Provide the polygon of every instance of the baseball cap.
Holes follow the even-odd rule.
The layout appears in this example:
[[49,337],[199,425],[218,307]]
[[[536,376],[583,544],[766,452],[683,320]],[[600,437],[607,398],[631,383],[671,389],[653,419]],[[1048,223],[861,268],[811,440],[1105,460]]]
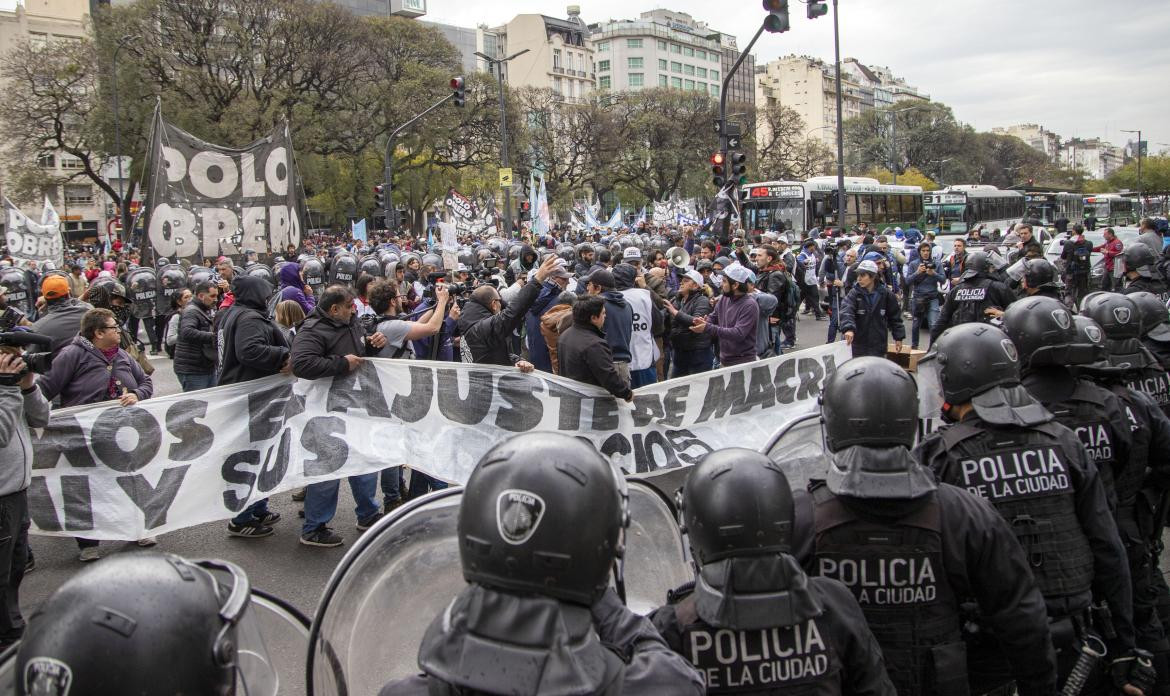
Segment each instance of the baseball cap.
[[616,285],[612,272],[606,269],[597,269],[584,280],[588,283],[592,283],[604,289],[614,289]]
[[58,275],[49,275],[44,278],[41,285],[42,295],[48,300],[56,299],[69,296],[70,292],[68,283],[66,279]]
[[558,259],[549,277],[556,278],[567,279],[572,277],[566,267],[566,264],[563,259]]
[[464,264],[463,263],[459,263],[456,268],[456,272],[469,272],[469,268]]
[[641,259],[642,257],[640,250],[636,247],[629,247],[624,250],[623,255],[623,259]]
[[692,281],[696,284],[701,287],[704,285],[704,280],[701,274],[700,274],[695,270],[687,270],[684,276]]
[[736,263],[730,265],[724,269],[724,275],[739,283],[755,282],[755,274],[740,264]]
[[878,267],[872,260],[864,260],[857,267],[857,273],[867,272],[876,276],[878,273]]

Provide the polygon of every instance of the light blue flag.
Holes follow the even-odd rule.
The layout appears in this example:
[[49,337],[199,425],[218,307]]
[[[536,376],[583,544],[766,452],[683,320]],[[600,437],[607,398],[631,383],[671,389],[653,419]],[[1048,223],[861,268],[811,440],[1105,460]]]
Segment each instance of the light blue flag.
[[367,236],[367,230],[366,221],[364,218],[351,224],[351,234],[354,240],[360,240],[364,242],[368,241]]

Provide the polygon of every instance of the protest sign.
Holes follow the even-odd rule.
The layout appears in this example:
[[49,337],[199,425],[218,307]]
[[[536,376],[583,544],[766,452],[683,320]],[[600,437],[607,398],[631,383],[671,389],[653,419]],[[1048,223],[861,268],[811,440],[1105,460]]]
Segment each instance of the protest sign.
[[55,264],[57,268],[62,268],[64,247],[60,227],[60,221],[47,196],[41,223],[34,222],[5,197],[3,201],[6,220],[5,235],[8,252],[18,264],[27,261],[35,261],[38,267],[45,262]]
[[138,539],[233,516],[256,500],[305,485],[404,464],[452,483],[465,483],[478,459],[492,446],[515,434],[533,431],[558,431],[587,439],[629,473],[653,474],[692,465],[708,452],[731,446],[759,448],[782,423],[813,410],[823,382],[850,353],[843,342],[639,388],[629,405],[594,387],[546,373],[523,374],[509,367],[422,361],[368,360],[347,376],[311,381],[281,376],[143,401],[133,406],[97,405],[54,412],[48,427],[33,432],[35,459],[28,499],[34,532],[102,539]]

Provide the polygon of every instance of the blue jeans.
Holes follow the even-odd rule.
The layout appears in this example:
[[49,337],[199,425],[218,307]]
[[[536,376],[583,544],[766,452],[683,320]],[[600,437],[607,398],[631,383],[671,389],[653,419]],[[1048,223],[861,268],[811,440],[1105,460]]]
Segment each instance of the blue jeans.
[[674,350],[673,371],[672,377],[678,377],[706,372],[712,369],[714,356],[712,346],[694,350],[682,350],[678,349]]
[[446,488],[450,485],[443,481],[430,476],[417,470],[412,470],[407,499],[413,499],[434,491],[441,490]]
[[[920,330],[922,324],[922,320],[926,321],[926,330],[929,338],[930,332],[939,319],[939,299],[935,297],[926,302],[925,312],[921,313],[915,312],[913,316],[911,339],[911,348],[919,348]],[[917,304],[917,299],[912,300],[912,307]]]
[[652,366],[641,370],[631,370],[630,374],[631,378],[631,389],[635,389],[642,386],[653,384],[657,382],[657,372],[656,367]]
[[[305,519],[301,534],[306,535],[329,523],[335,515],[338,499],[340,480],[332,480],[307,485],[305,489],[306,495],[304,503]],[[359,520],[367,519],[380,511],[375,497],[378,487],[378,473],[372,473],[348,477],[350,488],[356,503],[356,515]]]
[[247,507],[238,515],[231,520],[231,525],[241,526],[257,524],[269,513],[268,508],[268,499],[266,498],[254,503]]
[[831,343],[835,341],[839,327],[839,315],[841,299],[837,293],[836,289],[831,289],[829,300],[830,305],[829,316],[829,321],[827,335],[827,343]]
[[389,502],[397,500],[401,498],[402,480],[402,466],[396,466],[383,469],[380,473],[380,487],[384,498],[384,502]]
[[183,392],[187,392],[209,388],[216,386],[215,373],[203,374],[190,374],[176,373],[176,376],[181,386]]

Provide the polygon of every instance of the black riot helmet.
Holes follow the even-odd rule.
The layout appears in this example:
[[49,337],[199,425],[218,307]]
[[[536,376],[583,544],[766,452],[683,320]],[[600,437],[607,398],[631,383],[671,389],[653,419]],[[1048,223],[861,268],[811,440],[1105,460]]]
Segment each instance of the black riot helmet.
[[1170,314],[1165,303],[1156,295],[1147,291],[1141,291],[1127,295],[1138,307],[1141,317],[1141,324],[1142,336],[1163,342],[1170,341]]
[[215,272],[210,269],[203,266],[193,265],[188,268],[186,276],[189,287],[192,291],[200,284],[204,282],[211,282]]
[[1152,249],[1147,244],[1134,242],[1125,246],[1122,255],[1123,267],[1125,272],[1136,272],[1141,277],[1155,280],[1158,276],[1155,266],[1157,259]]
[[258,277],[266,281],[271,285],[275,287],[275,277],[272,269],[266,264],[257,262],[253,262],[246,268],[244,276]]
[[1087,302],[1082,305],[1082,313],[1093,319],[1104,333],[1105,337],[1111,340],[1118,340],[1140,338],[1142,332],[1141,313],[1136,302],[1128,296],[1113,292],[1097,293]]
[[307,257],[300,265],[303,275],[304,283],[312,288],[316,295],[325,284],[325,270],[324,265],[320,260],[315,257]]
[[[239,652],[236,628],[249,602],[249,582],[241,569],[225,561],[191,561],[169,554],[117,554],[87,568],[67,581],[31,616],[17,655],[16,693],[22,696],[74,693],[176,694],[183,693],[228,696],[235,694]],[[225,571],[232,579],[231,587],[222,586],[210,570]]]
[[352,254],[348,252],[342,252],[333,258],[329,267],[329,284],[338,284],[352,286],[356,280],[359,266],[356,257]]
[[980,274],[986,275],[991,270],[991,263],[987,253],[980,251],[977,251],[967,254],[964,264],[964,271],[961,276],[961,279],[968,279]]
[[875,357],[861,357],[846,362],[829,377],[820,398],[823,432],[830,465],[826,478],[828,489],[835,494],[868,499],[911,499],[924,495],[937,488],[934,478],[909,455],[917,429],[917,386],[905,370],[888,360]]
[[144,266],[136,268],[128,273],[126,279],[132,315],[141,319],[152,316],[155,312],[157,296],[159,291],[158,278],[154,269]]
[[1034,296],[1015,302],[1008,307],[1003,316],[1003,329],[1017,348],[1023,369],[1045,365],[1076,365],[1092,363],[1096,358],[1095,351],[1087,344],[1079,342],[1071,314],[1065,305],[1055,298]]
[[1080,341],[1093,346],[1097,349],[1099,356],[1104,357],[1107,352],[1105,340],[1106,336],[1105,332],[1097,321],[1084,314],[1078,314],[1073,317],[1075,328]]
[[1018,349],[1005,332],[993,326],[980,323],[964,323],[946,330],[933,345],[931,353],[937,365],[938,380],[943,390],[943,415],[947,416],[953,406],[970,403],[978,415],[989,423],[1007,425],[1033,425],[1051,420],[1051,415],[1020,385],[1020,362]]
[[1028,288],[1035,289],[1057,286],[1057,274],[1053,265],[1045,259],[1041,258],[1025,259],[1022,262],[1023,279],[1026,283]]
[[383,269],[381,263],[376,255],[371,254],[364,257],[360,264],[359,272],[367,274],[377,278],[383,276]]
[[623,553],[623,532],[628,523],[628,499],[624,493],[624,480],[617,475],[614,468],[590,443],[561,433],[533,432],[515,436],[491,448],[478,462],[465,487],[459,514],[458,534],[464,579],[487,587],[521,593],[533,593],[588,606],[603,594],[616,557]]
[[692,468],[680,493],[680,512],[695,562],[701,566],[730,557],[791,552],[794,513],[792,491],[783,470],[766,455],[746,448],[727,448],[708,454]]

